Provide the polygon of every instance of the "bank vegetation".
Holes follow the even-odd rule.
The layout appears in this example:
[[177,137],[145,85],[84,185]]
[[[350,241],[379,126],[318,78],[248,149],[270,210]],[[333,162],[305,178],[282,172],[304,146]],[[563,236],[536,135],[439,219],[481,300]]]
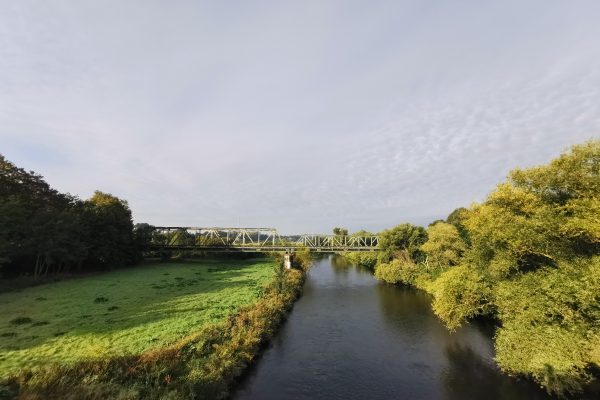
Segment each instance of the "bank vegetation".
[[484,202],[455,210],[443,221],[435,221],[427,229],[406,223],[382,232],[380,238],[381,252],[376,256],[369,254],[352,254],[353,261],[373,268],[376,277],[387,282],[413,285],[432,294],[434,311],[452,331],[474,317],[492,318],[498,325],[495,336],[496,360],[501,369],[510,374],[530,376],[550,393],[561,395],[578,393],[593,381],[598,382],[600,363],[600,141],[591,141],[572,148],[546,165],[512,171],[506,181],[498,185]]
[[254,359],[272,336],[301,292],[305,274],[301,268],[284,271],[279,263],[277,271],[272,282],[266,286],[257,301],[241,309],[221,322],[191,332],[185,337],[172,345],[144,352],[138,355],[120,356],[99,360],[83,361],[72,364],[50,364],[34,368],[27,368],[0,383],[0,394],[10,398],[35,399],[62,398],[62,399],[221,399],[227,396],[235,380]]
[[[42,365],[25,366],[14,372],[0,374],[0,398],[45,399],[219,399],[227,396],[235,380],[254,359],[272,336],[301,292],[306,270],[311,261],[308,252],[299,252],[294,270],[284,270],[282,260],[275,258],[273,263],[276,267],[267,286],[259,288],[258,298],[250,304],[239,308],[213,323],[187,327],[183,338],[166,345],[153,347],[140,353],[83,358],[74,362],[59,362],[50,360]],[[0,155],[0,284],[0,291],[13,291],[20,286],[25,287],[84,274],[95,276],[102,282],[102,271],[139,264],[147,247],[152,227],[146,224],[133,225],[131,211],[126,201],[110,194],[97,191],[87,201],[59,192],[49,186],[40,175],[16,166]],[[28,316],[21,316],[10,321],[12,331],[0,332],[5,341],[13,340],[17,330],[31,326],[37,329],[46,329],[51,322],[33,320]],[[201,285],[203,276],[185,278],[179,275],[174,283],[165,278],[153,283],[152,290],[163,290],[168,286],[176,290],[179,285]],[[93,307],[107,307],[107,315],[121,312],[120,307],[110,304],[111,299],[104,295],[95,298]],[[52,310],[60,317],[66,310]],[[47,301],[46,297],[37,297],[35,301]],[[91,328],[83,322],[81,329]],[[164,275],[169,275],[166,263]]]

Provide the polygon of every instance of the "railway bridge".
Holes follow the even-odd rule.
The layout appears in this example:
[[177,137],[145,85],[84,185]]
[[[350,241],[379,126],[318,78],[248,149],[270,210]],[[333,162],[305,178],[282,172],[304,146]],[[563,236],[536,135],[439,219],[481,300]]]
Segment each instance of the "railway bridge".
[[370,251],[378,251],[379,237],[376,235],[336,235],[318,234],[280,235],[275,228],[234,228],[212,227],[154,227],[151,234],[150,246],[152,250],[194,250],[218,252],[282,252],[291,253],[297,250],[305,249],[314,252]]

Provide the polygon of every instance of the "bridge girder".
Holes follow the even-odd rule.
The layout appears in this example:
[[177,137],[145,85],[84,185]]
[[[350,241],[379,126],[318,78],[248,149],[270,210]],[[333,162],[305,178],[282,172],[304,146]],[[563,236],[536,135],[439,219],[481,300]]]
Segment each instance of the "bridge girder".
[[229,249],[243,251],[275,251],[291,250],[303,248],[313,251],[378,251],[379,237],[375,235],[356,236],[348,235],[333,235],[311,234],[281,236],[275,228],[236,228],[214,227],[155,227],[152,236],[151,246],[155,248],[170,249],[187,249],[218,250]]

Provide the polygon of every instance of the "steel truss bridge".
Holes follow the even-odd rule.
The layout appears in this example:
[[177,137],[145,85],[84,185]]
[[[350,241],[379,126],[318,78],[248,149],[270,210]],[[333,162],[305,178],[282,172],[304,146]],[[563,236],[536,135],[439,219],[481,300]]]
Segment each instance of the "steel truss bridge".
[[228,228],[214,227],[210,228],[200,227],[154,227],[151,236],[150,249],[155,250],[182,250],[248,252],[291,252],[304,249],[317,252],[370,251],[378,251],[379,236],[374,235],[356,236],[309,234],[282,236],[273,228]]

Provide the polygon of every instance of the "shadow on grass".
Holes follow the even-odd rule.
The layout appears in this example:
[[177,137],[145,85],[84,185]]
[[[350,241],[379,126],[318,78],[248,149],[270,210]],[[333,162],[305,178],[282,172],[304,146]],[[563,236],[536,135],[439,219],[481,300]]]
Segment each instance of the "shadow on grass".
[[[46,330],[43,335],[34,330],[28,331],[23,337],[27,339],[27,343],[14,346],[0,346],[0,350],[25,350],[42,345],[63,335],[77,336],[87,334],[108,334],[167,319],[177,314],[193,311],[200,312],[209,308],[213,310],[209,318],[220,319],[232,312],[235,307],[229,305],[219,306],[219,301],[213,299],[201,305],[188,307],[176,307],[180,300],[192,295],[213,293],[232,288],[245,287],[259,291],[262,287],[257,279],[244,278],[247,273],[247,269],[258,263],[264,263],[266,260],[236,260],[234,265],[225,262],[203,263],[198,265],[198,270],[191,276],[184,277],[178,276],[176,271],[169,271],[169,265],[165,264],[165,272],[148,281],[149,288],[140,293],[146,297],[151,293],[151,298],[140,308],[128,309],[126,300],[114,301],[110,298],[104,303],[90,303],[89,312],[80,316],[81,324],[77,326],[56,326],[55,332]],[[48,325],[48,321],[43,321],[43,325]],[[130,296],[135,296],[136,292],[132,292]],[[49,314],[54,311],[49,309]],[[39,320],[37,326],[41,326]]]

